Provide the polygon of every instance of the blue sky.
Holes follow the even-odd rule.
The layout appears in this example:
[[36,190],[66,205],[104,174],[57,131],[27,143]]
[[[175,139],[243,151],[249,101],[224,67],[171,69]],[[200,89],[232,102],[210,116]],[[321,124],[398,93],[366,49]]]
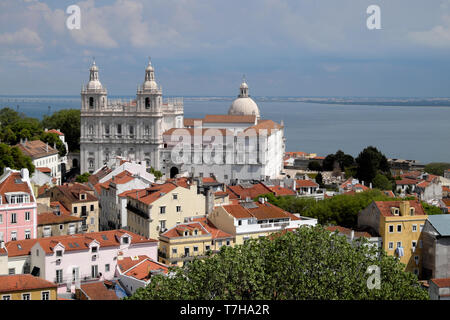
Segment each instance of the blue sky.
[[[100,80],[108,89],[109,95],[134,95],[137,87],[143,80],[147,57],[151,55],[156,74],[157,82],[162,85],[164,95],[236,95],[241,78],[245,74],[250,87],[250,94],[257,96],[450,96],[450,0],[338,0],[248,0],[244,1],[186,0],[157,0],[69,1],[1,0],[0,5],[0,94],[79,94],[81,85],[87,82],[89,66],[94,55],[100,70]],[[66,29],[66,7],[76,3],[81,9],[81,30]],[[367,7],[373,3],[381,7],[381,30],[368,30],[366,26]]]

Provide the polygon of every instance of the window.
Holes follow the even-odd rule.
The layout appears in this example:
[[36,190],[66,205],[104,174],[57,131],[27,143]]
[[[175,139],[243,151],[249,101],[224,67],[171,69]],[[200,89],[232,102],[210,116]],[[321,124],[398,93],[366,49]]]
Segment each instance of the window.
[[79,207],[74,207],[73,210],[75,214],[76,214],[78,210],[76,209]]
[[56,269],[56,283],[62,283],[63,281],[63,271],[62,269],[58,269],[57,271]]
[[176,206],[176,212],[181,212],[181,206]]
[[166,210],[166,207],[165,206],[161,206],[160,209],[160,214],[165,214]]
[[415,212],[415,208],[413,207],[411,207],[410,210],[410,215],[413,216]]
[[414,251],[417,245],[417,241],[412,241],[412,248]]
[[0,214],[0,224],[4,223],[3,222],[3,216],[4,215]]
[[162,230],[166,229],[166,221],[164,220],[160,220],[160,229]]
[[198,252],[198,246],[194,246],[193,249],[194,252]]
[[402,247],[402,245],[401,241],[399,242],[397,242],[397,248]]
[[117,127],[117,132],[119,135],[122,134],[122,128],[121,124],[118,124]]
[[413,224],[415,225],[412,225],[412,230],[413,232],[417,232],[417,225]]
[[224,175],[224,179],[227,180],[228,179],[228,175]]
[[402,225],[397,225],[397,232],[399,232],[399,234],[402,230]]
[[145,98],[145,108],[148,109],[150,108],[150,98],[146,97],[148,98]]
[[25,219],[26,221],[30,221],[30,212],[25,212]]
[[11,296],[9,295],[3,295],[2,298],[2,300],[11,300]]
[[230,240],[227,240],[226,243],[227,246],[230,246]]
[[8,274],[11,275],[15,275],[15,268],[9,268],[8,270]]
[[110,270],[110,264],[105,264],[105,272],[109,272]]
[[393,225],[389,225],[389,233],[393,233],[394,231],[394,226]]
[[94,246],[93,248],[92,246],[92,253],[97,253],[98,251],[98,247]]
[[57,258],[58,257],[62,257],[62,255],[63,251],[61,250],[57,250],[56,253]]
[[421,240],[419,240],[419,248],[422,248],[423,246],[423,241]]
[[419,262],[419,256],[414,256],[415,263],[418,264]]
[[41,293],[41,296],[42,300],[49,300],[49,291],[45,291]]
[[94,104],[94,98],[93,97],[89,97],[89,107],[92,108],[93,108]]
[[205,248],[206,251],[209,251],[210,250],[210,246],[208,245],[206,245]]
[[94,225],[95,223],[95,222],[94,218],[91,218],[91,223],[89,224]]
[[194,230],[194,235],[198,235],[198,230],[196,230],[198,229]]
[[11,234],[11,241],[16,241],[17,239],[17,232],[16,231],[12,231]]
[[416,268],[414,268],[414,273],[417,277],[419,274],[419,270]]
[[220,241],[222,240],[218,241],[218,246],[221,247],[222,245],[222,241]]
[[94,211],[94,205],[92,205],[94,204],[90,205],[90,211]]
[[389,250],[392,250],[394,246],[394,243],[393,242],[389,242],[388,245]]
[[59,225],[59,230],[63,230],[64,229],[64,225],[62,224]]
[[242,220],[238,220],[238,225],[241,226],[242,224]]
[[177,248],[172,248],[172,254],[177,254]]
[[176,200],[178,199],[178,195],[177,194],[173,194],[173,199]]
[[124,237],[122,241],[124,245],[125,244],[128,244],[129,242],[129,238],[128,237]]
[[92,265],[91,268],[91,277],[93,278],[97,278],[98,276],[98,265]]
[[13,224],[17,223],[17,217],[16,213],[11,213],[11,223]]
[[134,134],[134,126],[130,125],[129,128],[129,134],[132,135]]
[[26,230],[25,233],[25,239],[31,239],[31,234],[30,230]]

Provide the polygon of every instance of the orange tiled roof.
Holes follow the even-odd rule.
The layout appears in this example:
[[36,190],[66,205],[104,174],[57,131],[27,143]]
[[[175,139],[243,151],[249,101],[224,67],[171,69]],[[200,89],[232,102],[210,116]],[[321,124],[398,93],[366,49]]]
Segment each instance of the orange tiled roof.
[[59,209],[61,213],[70,215],[71,214],[70,210],[69,210],[62,204],[58,201],[54,201],[50,202],[50,207],[53,208],[57,208],[59,205]]
[[119,300],[119,299],[116,294],[114,289],[108,289],[103,281],[96,281],[98,282],[85,283],[80,285],[80,288],[90,300]]
[[58,150],[52,148],[45,143],[40,140],[35,140],[33,141],[27,141],[22,144],[22,143],[16,145],[25,155],[30,157],[33,159],[35,159],[47,156],[58,154]]
[[236,219],[251,218],[255,218],[258,220],[276,219],[285,218],[289,218],[292,220],[301,220],[298,217],[278,207],[267,202],[263,204],[259,202],[252,202],[258,207],[254,208],[246,208],[241,205],[243,204],[234,204],[223,206],[226,211]]
[[[234,194],[237,198],[242,199],[247,199],[245,198],[249,197],[252,199],[260,195],[269,193],[273,193],[271,189],[264,185],[264,184],[260,182],[256,184],[254,184],[249,188],[245,188],[240,185],[231,186],[227,186],[227,191],[230,195],[230,192]],[[230,196],[230,199],[234,198]]]
[[450,278],[436,278],[429,280],[431,281],[437,285],[440,288],[450,287]]
[[51,169],[47,167],[36,167],[37,170],[43,173],[51,173]]
[[256,119],[256,115],[205,115],[203,122],[208,123],[254,123]]
[[61,135],[64,136],[64,133],[61,132],[55,129],[48,130],[49,133],[55,133],[61,136]]
[[99,180],[106,176],[107,175],[112,172],[112,169],[111,169],[106,166],[104,166],[95,174],[90,175],[88,178],[89,183],[90,183],[93,185],[97,184]]
[[205,216],[201,218],[196,218],[193,222],[182,224],[177,225],[161,235],[170,238],[174,238],[183,237],[185,230],[192,231],[195,229],[199,230],[201,235],[210,234],[212,239],[232,238],[233,236],[215,227]]
[[[394,207],[399,208],[402,201],[374,201],[375,205],[376,205],[383,216],[389,217],[394,216],[391,211],[391,208]],[[415,215],[425,215],[425,213],[421,204],[418,200],[406,200],[409,201],[410,207],[414,207],[415,209]]]
[[15,275],[0,275],[0,292],[3,293],[19,291],[31,290],[38,289],[46,289],[57,288],[56,284],[38,277],[33,276],[30,274],[19,274]]
[[276,196],[297,195],[295,194],[297,193],[292,190],[291,189],[279,186],[268,186],[268,187],[275,195]]
[[[266,133],[269,135],[283,128],[283,126],[271,120],[259,120],[257,124],[250,127],[244,130],[244,133],[249,133],[249,131],[252,132],[252,130],[255,130],[257,134],[262,133]],[[238,135],[242,135],[241,133]]]
[[296,187],[297,189],[301,187],[319,187],[319,186],[316,182],[312,180],[300,179],[301,180],[296,180]]
[[[87,191],[92,191],[92,189],[85,185],[78,183],[76,183],[72,185],[65,184],[60,186],[55,187],[72,203],[98,201],[97,197],[96,197]],[[86,196],[85,200],[80,200],[80,194],[85,192]]]
[[178,187],[172,183],[165,183],[163,184],[155,184],[148,188],[136,190],[135,192],[130,191],[126,192],[126,196],[133,199],[139,200],[139,201],[148,205],[159,199],[161,197]]
[[151,271],[157,271],[159,270],[164,273],[168,273],[168,266],[150,259],[147,255],[141,255],[136,257],[125,257],[117,262],[118,265],[121,272],[125,272],[125,275],[144,281],[148,281],[151,277]]
[[57,215],[53,212],[45,212],[43,213],[39,213],[37,216],[37,225],[40,226],[54,224],[62,224],[72,222],[79,222],[84,220],[84,219],[80,217],[72,216],[69,214],[65,214],[61,212],[61,215]]
[[[65,251],[69,251],[86,250],[91,242],[95,240],[100,243],[100,247],[111,247],[120,245],[119,240],[122,235],[127,234],[131,236],[131,244],[147,243],[152,242],[156,242],[158,240],[146,238],[132,232],[121,229],[113,230],[80,234],[69,235],[48,237],[48,238],[31,239],[7,242],[5,246],[8,249],[8,257],[28,255],[33,245],[37,242],[39,243],[46,253],[52,253],[55,246],[60,243],[65,247]],[[20,245],[21,249],[17,246]]]
[[389,190],[383,190],[382,192],[386,195],[390,197],[395,198],[395,193],[394,195],[393,191]]
[[5,193],[10,192],[24,192],[29,194],[30,196],[30,202],[32,199],[32,194],[33,194],[29,187],[27,183],[22,181],[21,175],[20,172],[10,172],[8,177],[0,184],[0,197],[2,197],[2,203],[6,203],[6,200]]
[[415,185],[418,181],[419,180],[407,178],[403,178],[400,180],[395,180],[396,185]]

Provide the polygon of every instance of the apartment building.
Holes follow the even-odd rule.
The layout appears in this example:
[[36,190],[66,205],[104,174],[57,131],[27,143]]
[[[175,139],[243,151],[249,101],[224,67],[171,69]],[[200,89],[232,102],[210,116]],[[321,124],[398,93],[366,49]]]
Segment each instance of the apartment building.
[[20,274],[18,275],[0,275],[0,300],[57,300],[57,286],[55,283],[27,274]]

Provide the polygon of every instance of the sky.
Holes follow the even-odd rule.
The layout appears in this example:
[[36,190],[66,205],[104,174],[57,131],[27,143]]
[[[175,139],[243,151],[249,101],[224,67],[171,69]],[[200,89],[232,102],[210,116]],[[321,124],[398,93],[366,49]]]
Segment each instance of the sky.
[[[450,97],[450,0],[292,0],[226,0],[150,0],[72,1],[0,0],[0,95],[78,95],[82,85],[88,81],[90,65],[94,56],[100,71],[100,80],[110,95],[135,95],[137,86],[144,81],[144,71],[150,55],[155,70],[156,81],[162,86],[164,95],[204,96],[236,96],[244,73],[252,96],[341,96],[392,97]],[[369,30],[365,21],[370,17],[366,10],[371,4],[380,6],[381,29]],[[66,22],[70,15],[65,10],[71,5],[80,6],[80,29],[68,30]]]

